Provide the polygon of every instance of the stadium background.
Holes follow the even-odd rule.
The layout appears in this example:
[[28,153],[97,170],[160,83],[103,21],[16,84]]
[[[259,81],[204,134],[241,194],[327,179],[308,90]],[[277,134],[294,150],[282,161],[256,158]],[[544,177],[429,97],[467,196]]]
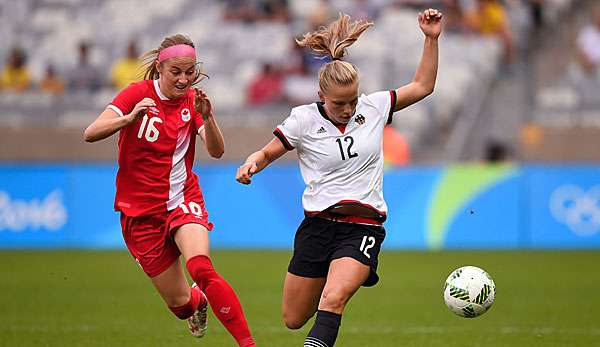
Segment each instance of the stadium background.
[[[201,83],[213,100],[226,141],[226,154],[221,161],[209,160],[199,144],[196,168],[215,230],[211,237],[216,265],[238,291],[260,346],[299,346],[304,332],[286,332],[279,320],[279,296],[296,226],[302,217],[300,200],[303,187],[293,152],[259,175],[249,188],[234,182],[235,168],[251,152],[270,140],[273,127],[288,115],[291,106],[316,100],[316,71],[322,62],[294,48],[293,38],[328,20],[341,11],[376,23],[350,50],[348,59],[359,67],[362,92],[394,88],[410,81],[420,56],[422,40],[416,21],[416,11],[435,6],[445,12],[446,27],[440,43],[439,79],[433,96],[396,114],[393,126],[386,129],[384,193],[390,209],[381,267],[382,284],[358,294],[345,317],[340,346],[413,346],[600,345],[599,301],[594,294],[600,284],[598,266],[600,258],[600,114],[599,79],[584,71],[579,63],[580,35],[593,21],[594,0],[500,0],[510,36],[484,30],[470,21],[476,1],[383,0],[367,1],[341,0],[240,1],[192,0],[151,1],[122,0],[0,0],[0,60],[4,62],[0,98],[0,345],[193,345],[182,325],[170,317],[142,273],[124,250],[117,214],[112,211],[117,137],[93,144],[83,143],[82,131],[113,98],[126,74],[113,67],[125,57],[132,41],[138,54],[157,46],[165,35],[184,33],[193,38],[210,79]],[[488,269],[498,284],[497,303],[490,313],[476,320],[460,320],[448,313],[441,300],[442,282],[450,271],[467,263]],[[213,317],[206,346],[229,346],[233,343]]]

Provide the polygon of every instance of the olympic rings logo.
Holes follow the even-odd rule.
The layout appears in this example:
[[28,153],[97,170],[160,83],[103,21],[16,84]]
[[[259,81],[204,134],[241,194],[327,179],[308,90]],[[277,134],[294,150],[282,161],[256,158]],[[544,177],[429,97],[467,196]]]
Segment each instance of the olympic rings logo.
[[590,236],[600,232],[600,186],[593,186],[587,191],[576,185],[564,185],[557,188],[551,195],[549,204],[550,210],[554,218],[560,222],[567,225],[574,234],[581,236]]

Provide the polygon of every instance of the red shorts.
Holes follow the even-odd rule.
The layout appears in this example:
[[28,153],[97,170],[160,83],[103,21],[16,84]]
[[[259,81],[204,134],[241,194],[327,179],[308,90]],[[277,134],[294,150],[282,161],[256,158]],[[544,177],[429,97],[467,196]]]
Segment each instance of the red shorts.
[[181,254],[174,240],[175,231],[184,224],[200,224],[212,231],[213,225],[208,221],[206,211],[193,201],[169,211],[150,215],[135,217],[131,217],[121,213],[121,223],[124,240],[129,251],[149,277],[155,277],[167,269]]

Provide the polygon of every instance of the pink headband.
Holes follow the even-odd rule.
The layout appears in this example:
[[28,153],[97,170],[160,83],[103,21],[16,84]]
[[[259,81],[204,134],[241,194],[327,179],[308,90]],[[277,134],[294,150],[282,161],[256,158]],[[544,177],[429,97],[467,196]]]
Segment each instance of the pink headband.
[[158,58],[158,62],[162,62],[167,59],[175,57],[191,57],[196,58],[195,50],[192,46],[185,44],[178,44],[166,48],[160,51]]

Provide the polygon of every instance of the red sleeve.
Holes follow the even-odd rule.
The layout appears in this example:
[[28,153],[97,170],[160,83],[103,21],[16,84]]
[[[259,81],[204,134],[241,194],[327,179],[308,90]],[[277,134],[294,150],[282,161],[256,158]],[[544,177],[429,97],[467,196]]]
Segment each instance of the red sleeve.
[[193,101],[192,104],[192,110],[194,117],[193,116],[194,122],[194,124],[196,132],[198,132],[200,128],[204,125],[204,121],[200,112],[196,112],[193,107]]
[[116,112],[121,116],[129,114],[132,111],[136,104],[146,97],[143,82],[138,83],[133,83],[131,84],[120,92],[117,95],[109,105],[108,107],[112,109]]

